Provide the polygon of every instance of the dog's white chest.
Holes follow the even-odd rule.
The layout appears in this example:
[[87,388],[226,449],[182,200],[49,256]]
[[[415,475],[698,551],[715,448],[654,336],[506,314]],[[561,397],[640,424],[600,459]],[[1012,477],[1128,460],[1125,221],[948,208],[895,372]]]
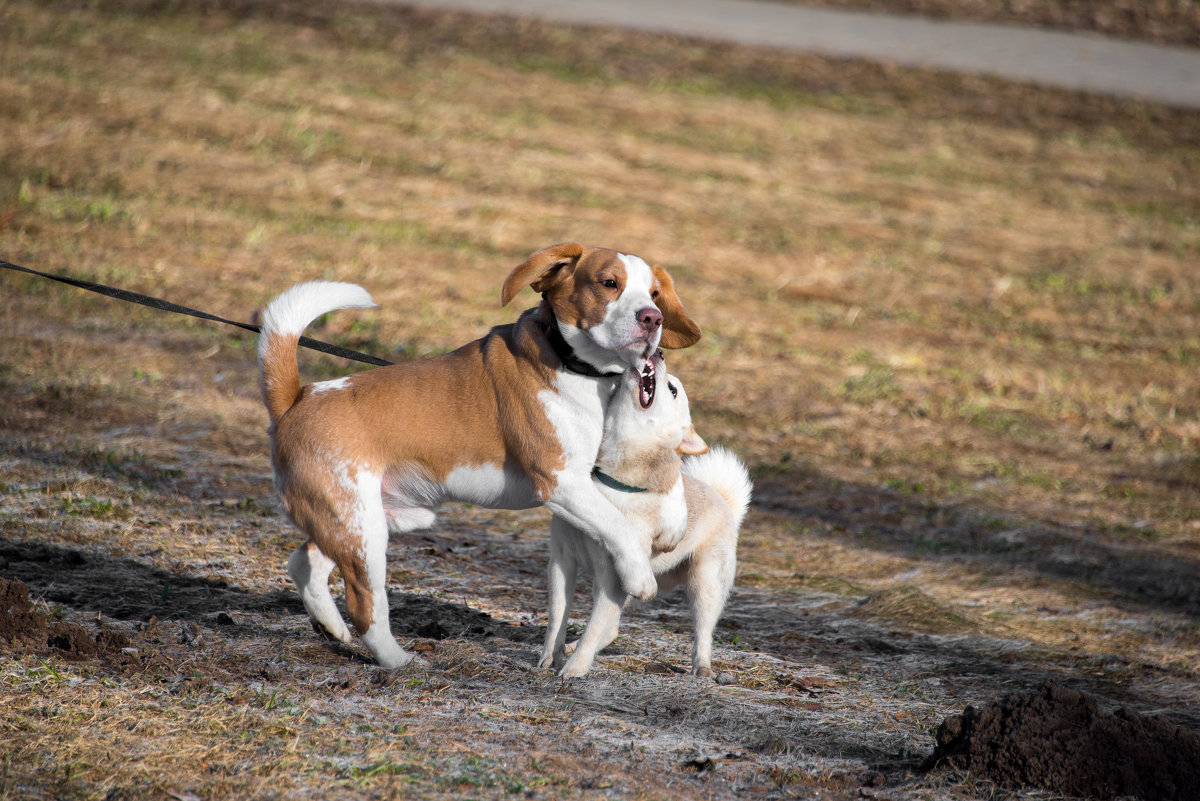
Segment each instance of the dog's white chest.
[[580,377],[561,373],[554,390],[543,390],[538,395],[566,461],[568,470],[584,466],[589,473],[599,450],[607,401],[612,391],[612,384],[608,381]]

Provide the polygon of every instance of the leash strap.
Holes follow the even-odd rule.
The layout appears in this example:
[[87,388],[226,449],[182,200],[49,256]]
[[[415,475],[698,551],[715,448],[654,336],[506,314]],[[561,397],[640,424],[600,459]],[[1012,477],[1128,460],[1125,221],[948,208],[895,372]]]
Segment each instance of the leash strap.
[[[138,293],[65,276],[46,273],[17,265],[0,259],[0,268],[22,272],[60,282],[110,297],[164,311],[182,314],[234,326],[256,333],[260,332],[260,326],[222,318],[200,311]],[[306,348],[357,361],[378,366],[386,366],[393,363],[376,357],[328,343],[301,336],[299,344]]]

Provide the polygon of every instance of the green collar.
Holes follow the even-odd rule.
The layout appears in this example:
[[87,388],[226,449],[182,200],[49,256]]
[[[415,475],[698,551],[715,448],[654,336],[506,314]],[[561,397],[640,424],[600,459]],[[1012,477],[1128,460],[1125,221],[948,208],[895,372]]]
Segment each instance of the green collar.
[[610,488],[621,492],[634,493],[646,492],[647,488],[633,486],[622,482],[615,478],[601,471],[598,466],[593,468],[592,475],[594,478]]

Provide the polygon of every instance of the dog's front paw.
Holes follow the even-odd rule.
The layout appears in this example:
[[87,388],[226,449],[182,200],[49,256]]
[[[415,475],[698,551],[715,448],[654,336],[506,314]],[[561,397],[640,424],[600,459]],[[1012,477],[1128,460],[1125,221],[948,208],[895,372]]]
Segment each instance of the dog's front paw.
[[587,674],[591,666],[591,660],[573,658],[569,659],[558,674],[561,679],[579,678]]
[[627,594],[644,601],[652,600],[657,595],[658,585],[653,572],[650,568],[648,561],[630,566],[626,564],[625,569],[619,571],[622,586]]

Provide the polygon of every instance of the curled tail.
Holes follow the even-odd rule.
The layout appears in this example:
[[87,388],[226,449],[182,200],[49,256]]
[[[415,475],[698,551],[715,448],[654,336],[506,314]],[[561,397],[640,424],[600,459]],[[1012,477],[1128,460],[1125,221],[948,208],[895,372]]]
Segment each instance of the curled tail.
[[257,349],[262,393],[273,425],[295,402],[299,395],[301,387],[296,351],[302,331],[316,318],[330,311],[347,308],[368,308],[376,305],[366,290],[354,284],[335,282],[309,282],[293,286],[274,299],[263,312]]
[[685,457],[683,464],[683,470],[687,475],[712,487],[728,505],[733,513],[737,528],[740,528],[750,503],[753,487],[748,471],[734,453],[720,446],[714,446],[707,452],[697,456]]

